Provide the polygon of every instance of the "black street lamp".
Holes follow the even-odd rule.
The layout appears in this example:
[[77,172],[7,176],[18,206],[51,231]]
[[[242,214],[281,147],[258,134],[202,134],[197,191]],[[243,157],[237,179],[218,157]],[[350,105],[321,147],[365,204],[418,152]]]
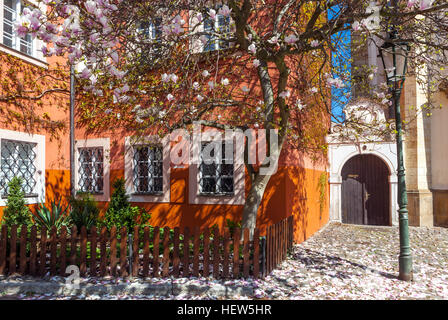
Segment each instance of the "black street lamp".
[[413,277],[412,268],[412,255],[410,250],[409,235],[407,202],[407,196],[403,155],[402,125],[400,107],[400,98],[404,83],[407,69],[407,61],[410,48],[408,43],[399,40],[395,29],[389,32],[388,38],[380,49],[380,55],[386,75],[388,85],[393,95],[393,104],[395,112],[396,129],[397,133],[396,137],[397,145],[398,175],[398,190],[400,249],[399,262],[399,280],[411,281]]

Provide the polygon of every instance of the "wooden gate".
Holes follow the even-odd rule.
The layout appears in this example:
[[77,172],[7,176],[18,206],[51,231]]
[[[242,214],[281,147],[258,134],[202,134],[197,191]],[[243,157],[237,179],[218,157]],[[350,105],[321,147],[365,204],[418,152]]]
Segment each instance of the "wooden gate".
[[390,210],[390,198],[389,171],[387,166],[379,157],[369,154],[355,156],[347,161],[342,170],[342,222],[352,224],[377,225],[391,225]]

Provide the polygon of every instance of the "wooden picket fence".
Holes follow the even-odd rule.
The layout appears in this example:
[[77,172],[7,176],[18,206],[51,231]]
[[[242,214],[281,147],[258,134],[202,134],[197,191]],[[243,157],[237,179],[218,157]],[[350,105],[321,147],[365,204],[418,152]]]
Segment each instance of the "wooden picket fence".
[[94,226],[89,232],[83,227],[80,232],[74,226],[70,231],[64,226],[58,232],[54,226],[49,232],[44,228],[38,232],[35,225],[30,228],[13,226],[9,229],[5,226],[1,227],[0,242],[0,275],[16,274],[38,276],[55,275],[66,276],[66,266],[73,265],[79,267],[80,276],[104,277],[108,276],[117,277],[194,277],[233,278],[264,277],[286,258],[287,252],[293,246],[293,216],[267,228],[265,237],[260,237],[260,231],[256,228],[251,241],[248,229],[235,228],[232,234],[227,228],[222,232],[217,229],[206,229],[202,234],[197,227],[192,232],[186,227],[181,235],[179,227],[172,229],[155,227],[151,230],[148,226],[142,229],[136,226],[129,235],[125,227],[118,231],[114,226],[109,233],[105,227],[99,231]]

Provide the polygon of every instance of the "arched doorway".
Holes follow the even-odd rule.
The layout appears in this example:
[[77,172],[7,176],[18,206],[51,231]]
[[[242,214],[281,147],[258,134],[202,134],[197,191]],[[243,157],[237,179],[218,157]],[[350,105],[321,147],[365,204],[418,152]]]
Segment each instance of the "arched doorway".
[[341,219],[343,223],[369,225],[391,225],[390,206],[390,192],[389,177],[390,173],[386,164],[377,156],[370,154],[361,154],[353,157],[348,160],[343,167],[341,172],[342,180],[342,201],[341,206],[342,212]]

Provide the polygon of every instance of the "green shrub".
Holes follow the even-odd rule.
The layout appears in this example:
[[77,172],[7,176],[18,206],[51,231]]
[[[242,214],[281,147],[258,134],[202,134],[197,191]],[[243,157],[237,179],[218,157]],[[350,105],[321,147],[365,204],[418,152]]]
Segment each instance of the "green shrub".
[[22,187],[23,179],[19,177],[13,177],[8,184],[8,195],[6,203],[6,207],[4,211],[2,223],[8,226],[17,225],[24,225],[28,226],[32,225],[32,213],[26,205],[24,194]]
[[125,186],[125,181],[122,179],[116,179],[113,184],[114,191],[112,194],[110,203],[103,219],[100,224],[107,227],[110,230],[114,225],[119,230],[123,227],[127,228],[129,233],[135,226],[139,226],[143,227],[148,225],[148,221],[150,218],[150,214],[137,206],[132,206],[129,202],[129,197],[126,193]]
[[76,197],[71,197],[70,202],[70,214],[69,223],[76,226],[79,232],[84,225],[88,231],[94,226],[96,226],[98,219],[99,214],[99,210],[97,206],[97,203],[93,197],[93,196],[88,193],[78,193]]
[[242,227],[241,222],[236,222],[229,219],[226,220],[227,227],[229,230],[230,235],[233,235],[236,228],[240,228]]
[[68,205],[64,208],[61,204],[61,200],[60,198],[57,204],[55,200],[51,201],[49,209],[46,205],[39,204],[35,214],[35,221],[36,225],[41,228],[46,227],[48,231],[55,225],[58,231],[63,225],[67,225],[68,219]]

